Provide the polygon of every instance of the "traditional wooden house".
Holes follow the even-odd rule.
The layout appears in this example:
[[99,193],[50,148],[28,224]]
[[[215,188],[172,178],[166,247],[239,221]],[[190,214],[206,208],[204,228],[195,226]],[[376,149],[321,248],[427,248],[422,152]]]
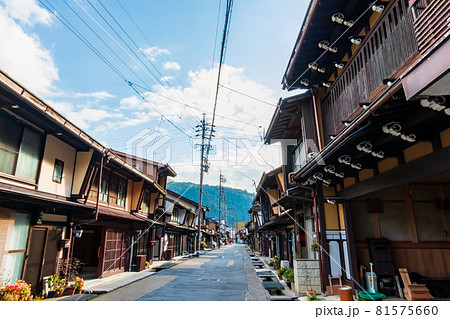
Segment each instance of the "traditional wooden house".
[[198,203],[190,200],[172,191],[168,190],[165,200],[165,210],[170,216],[170,220],[165,224],[166,234],[166,242],[165,255],[166,259],[172,259],[173,257],[188,254],[192,254],[196,252],[197,234],[197,213]]
[[[154,259],[161,260],[163,253],[163,239],[165,220],[164,200],[167,174],[174,174],[168,169],[158,170],[159,164],[147,161],[115,151],[105,150],[102,156],[91,158],[86,175],[85,185],[80,190],[78,197],[82,198],[85,203],[96,207],[96,216],[91,220],[76,220],[74,228],[83,230],[82,236],[75,238],[72,256],[80,260],[84,263],[82,275],[102,277],[119,272],[131,270],[143,270],[146,261]],[[139,165],[145,164],[144,172],[138,170]]]
[[[450,268],[445,266],[450,262],[450,220],[448,203],[450,194],[450,94],[449,77],[450,53],[449,27],[450,10],[447,0],[337,1],[311,1],[310,5],[283,79],[284,89],[303,89],[308,91],[297,97],[298,101],[290,107],[289,99],[280,104],[272,122],[271,139],[299,139],[290,152],[297,165],[292,173],[288,174],[289,185],[310,192],[313,202],[313,214],[317,215],[318,240],[321,245],[321,289],[326,290],[329,276],[341,276],[359,290],[363,288],[359,279],[360,267],[373,263],[384,293],[396,293],[395,277],[400,266],[420,275],[419,279],[433,289],[436,282],[450,279]],[[309,139],[315,140],[315,145],[305,145]]]
[[254,228],[253,232],[257,234],[254,241],[257,242],[259,247],[255,246],[255,249],[259,249],[263,255],[271,257],[276,256],[283,260],[289,260],[291,264],[296,254],[293,212],[292,208],[285,208],[278,203],[284,198],[287,188],[285,183],[287,176],[285,165],[263,174],[256,190],[256,195],[251,209],[249,213],[253,214],[253,221]]
[[31,284],[33,293],[38,291],[43,277],[55,273],[60,259],[65,259],[70,253],[70,243],[72,239],[72,227],[74,219],[90,219],[95,211],[95,206],[89,206],[78,202],[72,197],[79,182],[81,158],[92,156],[95,141],[80,131],[76,131],[74,126],[20,84],[0,70],[0,270],[2,282],[24,279]]
[[218,231],[218,222],[211,218],[205,216],[204,221],[202,227],[202,234],[204,238],[208,248],[212,249],[215,248],[219,238],[217,237],[219,236]]
[[[67,264],[73,256],[84,262],[82,273],[86,275],[102,276],[133,269],[132,257],[135,252],[145,255],[148,243],[140,239],[156,224],[164,225],[162,204],[165,193],[165,177],[173,173],[155,164],[160,169],[155,176],[143,173],[114,152],[104,147],[57,112],[5,73],[0,71],[0,239],[0,266],[2,280],[14,280],[20,278],[31,284],[33,293],[40,292],[43,277],[56,273],[63,264]],[[128,250],[134,239],[138,243]],[[148,260],[148,254],[143,261]]]

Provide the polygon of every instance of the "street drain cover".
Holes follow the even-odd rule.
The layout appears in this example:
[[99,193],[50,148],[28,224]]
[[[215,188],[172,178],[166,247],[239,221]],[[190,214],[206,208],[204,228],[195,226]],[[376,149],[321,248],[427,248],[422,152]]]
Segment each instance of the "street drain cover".
[[216,282],[220,281],[220,278],[201,278],[197,279],[197,281],[201,281],[212,282]]

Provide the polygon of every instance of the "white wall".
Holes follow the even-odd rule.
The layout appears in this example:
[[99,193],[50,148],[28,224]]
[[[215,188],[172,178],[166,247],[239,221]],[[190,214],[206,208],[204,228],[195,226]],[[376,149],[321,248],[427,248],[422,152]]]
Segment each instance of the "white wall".
[[[75,149],[52,135],[47,135],[44,153],[38,185],[38,190],[63,196],[70,197],[71,195],[71,190],[73,175],[76,152]],[[55,159],[58,159],[64,162],[63,174],[61,183],[57,183],[52,181]]]

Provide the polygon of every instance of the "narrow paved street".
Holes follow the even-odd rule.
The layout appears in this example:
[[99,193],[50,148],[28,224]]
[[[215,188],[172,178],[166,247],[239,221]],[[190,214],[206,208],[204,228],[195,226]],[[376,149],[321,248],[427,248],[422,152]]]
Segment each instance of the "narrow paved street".
[[154,275],[106,294],[99,296],[93,300],[130,300],[153,301],[221,301],[267,300],[262,285],[258,279],[251,263],[245,250],[245,245],[233,245],[223,247],[219,250],[210,251],[198,258],[193,258],[168,269],[161,271]]

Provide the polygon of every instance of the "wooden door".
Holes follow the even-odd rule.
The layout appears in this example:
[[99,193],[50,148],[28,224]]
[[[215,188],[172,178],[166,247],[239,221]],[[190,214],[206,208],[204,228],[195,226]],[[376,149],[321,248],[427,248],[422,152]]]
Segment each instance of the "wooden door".
[[38,287],[40,283],[42,265],[44,261],[43,259],[46,239],[47,235],[47,228],[37,228],[33,227],[30,234],[29,238],[29,242],[27,252],[25,258],[25,263],[22,277],[27,283],[31,285],[32,294],[36,294],[39,290],[40,287]]
[[61,237],[61,228],[57,227],[48,227],[35,226],[31,230],[25,261],[23,273],[22,277],[27,283],[31,284],[32,294],[35,294],[42,290],[42,278],[53,274],[57,271],[58,253],[58,243]]
[[130,251],[129,247],[130,243],[131,234],[125,230],[107,229],[104,236],[104,244],[103,255],[102,272],[98,275],[104,277],[115,273],[122,272],[128,269],[129,265]]

